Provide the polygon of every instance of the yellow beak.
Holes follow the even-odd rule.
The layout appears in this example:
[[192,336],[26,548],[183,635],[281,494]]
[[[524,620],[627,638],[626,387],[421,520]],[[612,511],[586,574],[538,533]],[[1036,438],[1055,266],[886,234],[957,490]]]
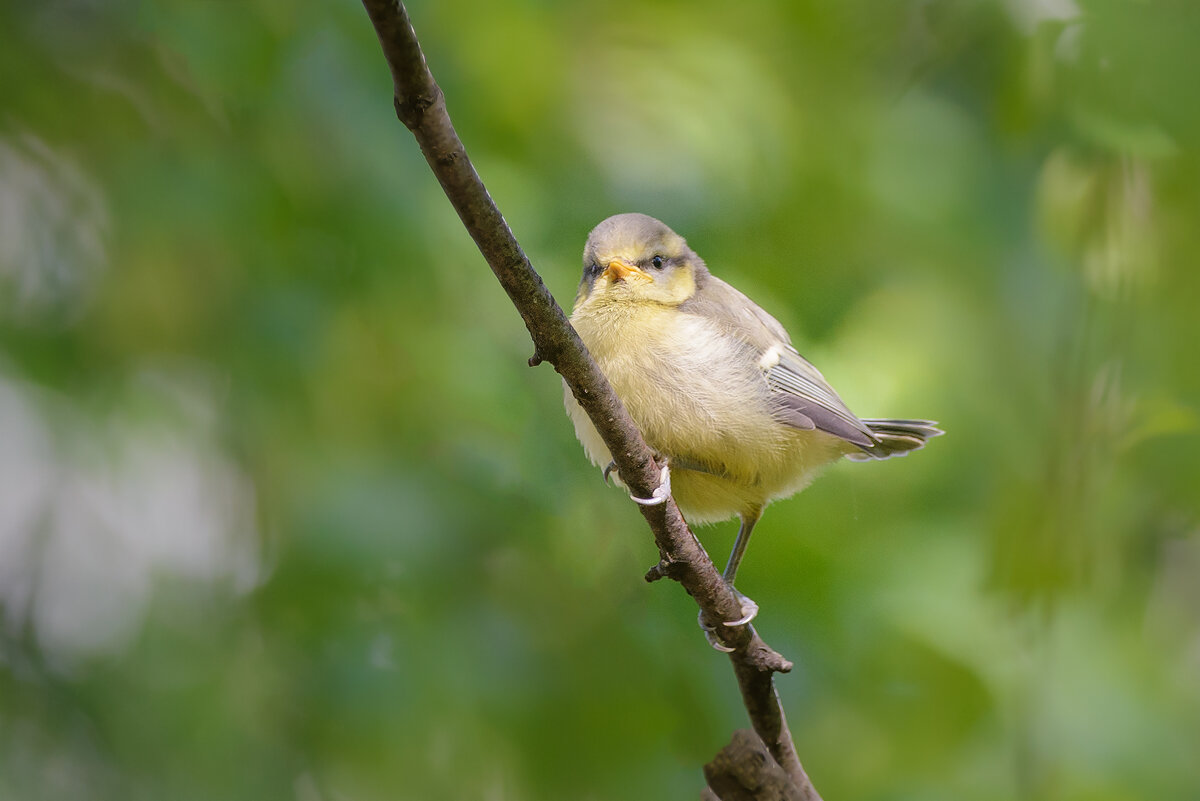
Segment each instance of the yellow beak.
[[610,282],[622,281],[632,278],[638,278],[647,279],[650,277],[641,270],[632,264],[622,259],[614,259],[609,263],[605,273]]

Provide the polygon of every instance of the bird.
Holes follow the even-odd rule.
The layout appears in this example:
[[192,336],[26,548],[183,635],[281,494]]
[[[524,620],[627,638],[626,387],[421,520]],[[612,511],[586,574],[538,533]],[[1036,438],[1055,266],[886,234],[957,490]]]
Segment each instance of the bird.
[[[920,419],[861,419],[854,415],[819,371],[796,350],[784,326],[736,288],[714,275],[685,239],[659,220],[641,213],[621,213],[603,220],[588,235],[583,254],[583,270],[570,321],[654,453],[669,469],[669,489],[686,521],[697,525],[738,517],[741,523],[723,577],[742,602],[743,618],[725,625],[746,624],[757,612],[757,605],[733,586],[751,534],[768,504],[803,490],[825,466],[840,459],[871,460],[904,455],[943,433],[935,421]],[[611,454],[569,389],[565,388],[565,406],[585,453],[593,463],[612,471]],[[714,647],[720,647],[702,616],[701,623]]]

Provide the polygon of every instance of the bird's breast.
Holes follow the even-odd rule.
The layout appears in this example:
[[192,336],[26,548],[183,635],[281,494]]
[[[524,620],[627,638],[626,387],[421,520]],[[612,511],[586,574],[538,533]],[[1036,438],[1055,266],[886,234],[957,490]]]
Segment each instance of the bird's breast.
[[749,344],[720,330],[708,320],[667,307],[647,307],[632,315],[621,309],[576,315],[571,321],[653,449],[678,461],[705,465],[742,483],[758,482],[762,468],[785,449],[787,433],[772,413],[768,387],[757,364],[758,355]]

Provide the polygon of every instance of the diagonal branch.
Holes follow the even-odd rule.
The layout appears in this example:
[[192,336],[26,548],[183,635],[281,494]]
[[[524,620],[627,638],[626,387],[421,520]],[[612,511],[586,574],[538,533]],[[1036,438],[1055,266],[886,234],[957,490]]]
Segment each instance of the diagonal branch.
[[[536,349],[531,365],[547,360],[559,372],[607,445],[622,480],[635,495],[648,498],[659,483],[660,468],[629,415],[522,250],[473,167],[447,113],[445,99],[428,68],[403,3],[398,0],[363,0],[392,73],[396,114],[415,137],[429,165],[466,228],[526,324]],[[723,642],[734,649],[730,656],[751,723],[773,757],[809,801],[820,801],[798,760],[771,674],[791,670],[791,664],[765,644],[750,625],[719,628]],[[742,616],[740,604],[686,524],[672,499],[663,505],[639,507],[652,530],[661,560],[646,575],[648,582],[665,577],[678,581],[695,600],[708,621],[735,620]]]

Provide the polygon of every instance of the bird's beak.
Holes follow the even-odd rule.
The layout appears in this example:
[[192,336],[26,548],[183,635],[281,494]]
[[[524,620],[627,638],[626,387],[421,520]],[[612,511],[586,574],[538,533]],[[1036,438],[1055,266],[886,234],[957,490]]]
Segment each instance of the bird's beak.
[[632,264],[622,259],[614,259],[608,265],[605,274],[610,282],[622,281],[636,278],[649,279],[648,275]]

